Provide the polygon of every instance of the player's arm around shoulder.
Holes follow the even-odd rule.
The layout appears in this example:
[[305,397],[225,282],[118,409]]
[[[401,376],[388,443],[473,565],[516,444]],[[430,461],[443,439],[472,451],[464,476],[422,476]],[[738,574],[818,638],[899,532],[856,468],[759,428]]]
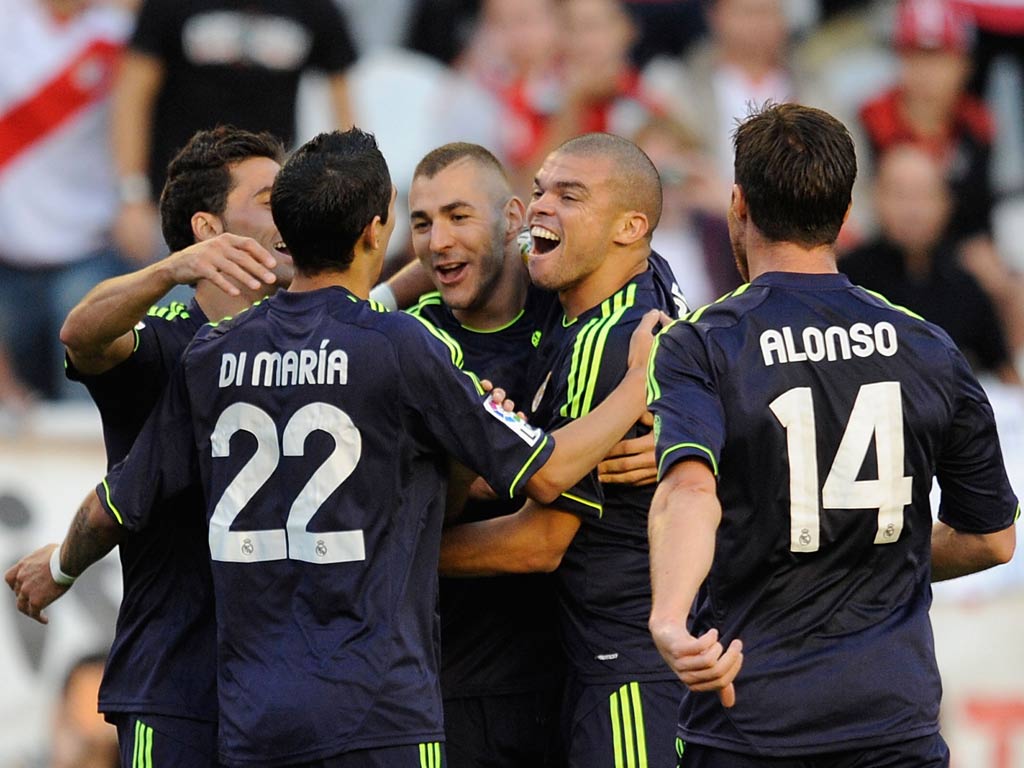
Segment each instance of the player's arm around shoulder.
[[135,348],[134,328],[146,315],[149,308],[175,286],[192,284],[204,279],[228,296],[240,296],[239,284],[255,290],[275,282],[276,276],[270,271],[276,264],[276,259],[253,239],[224,233],[174,253],[154,264],[134,272],[109,279],[97,285],[71,310],[60,331],[60,338],[66,348],[69,359],[79,372],[86,375],[100,375],[127,359]]
[[575,514],[529,501],[521,509],[513,514],[449,528],[443,533],[439,569],[442,576],[487,576],[509,573],[551,572],[556,569],[580,526],[580,518]]

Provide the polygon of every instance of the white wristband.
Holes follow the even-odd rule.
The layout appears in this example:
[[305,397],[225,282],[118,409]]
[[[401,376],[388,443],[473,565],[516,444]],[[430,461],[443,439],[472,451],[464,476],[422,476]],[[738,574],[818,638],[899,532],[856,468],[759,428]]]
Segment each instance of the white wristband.
[[69,587],[75,582],[77,577],[70,576],[62,571],[60,561],[61,547],[59,544],[53,551],[50,560],[50,570],[53,581],[60,586],[65,587]]
[[369,298],[380,303],[386,307],[391,311],[397,311],[398,308],[396,296],[390,286],[386,283],[379,283],[370,291]]

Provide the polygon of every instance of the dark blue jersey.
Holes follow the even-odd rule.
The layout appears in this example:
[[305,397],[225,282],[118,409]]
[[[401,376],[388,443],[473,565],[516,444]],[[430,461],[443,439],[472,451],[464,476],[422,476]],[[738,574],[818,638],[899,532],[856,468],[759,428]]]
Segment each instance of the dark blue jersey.
[[[647,627],[651,601],[647,536],[647,516],[654,488],[599,483],[596,470],[552,505],[579,514],[582,522],[558,569],[563,639],[570,669],[585,682],[619,682],[673,678],[673,674],[661,659]],[[674,316],[674,299],[651,266],[608,299],[568,323],[560,307],[550,315],[542,336],[535,396],[530,404],[531,422],[550,430],[588,414],[616,387],[626,373],[630,337],[645,312],[656,308]],[[626,437],[640,436],[642,427],[635,426]]]
[[[105,713],[123,712],[156,714],[211,721],[217,718],[214,612],[202,496],[191,491],[170,500],[169,506],[182,514],[158,517],[159,522],[149,530],[124,535],[119,545],[123,590],[116,629],[99,694],[99,710]],[[207,319],[194,301],[187,307],[179,303],[153,308],[135,330],[135,348],[128,358],[102,375],[83,375],[69,362],[66,375],[83,383],[99,408],[109,467],[126,456],[190,340]]]
[[[441,651],[441,681],[444,698],[488,696],[544,690],[560,685],[563,662],[558,643],[554,591],[550,576],[541,573],[480,578],[440,578]],[[461,349],[462,368],[501,386],[519,406],[528,398],[528,370],[540,333],[540,324],[550,305],[559,303],[556,295],[530,286],[524,307],[512,322],[502,328],[480,331],[463,326],[443,303],[439,292],[426,293],[410,311],[447,332]],[[524,503],[520,498],[489,501],[469,501],[458,523],[472,522],[515,512]]]
[[382,313],[340,287],[308,292],[279,294],[226,323],[202,331],[187,352],[160,405],[126,460],[99,489],[109,511],[131,530],[148,526],[154,501],[201,481],[206,498],[217,613],[221,761],[232,766],[270,766],[316,760],[357,749],[435,741],[443,738],[437,668],[436,573],[446,485],[446,451],[485,477],[498,492],[512,497],[551,453],[553,440],[493,406],[472,378],[453,367],[450,348],[438,342],[428,324],[403,313]]
[[769,273],[672,326],[658,337],[649,378],[661,474],[683,458],[700,457],[716,472],[723,512],[713,565],[695,606],[694,635],[718,627],[723,645],[738,637],[744,643],[744,665],[736,681],[737,706],[725,711],[714,693],[687,693],[681,708],[681,734],[686,740],[751,754],[797,755],[900,742],[937,731],[940,687],[929,620],[931,512],[928,495],[936,475],[943,491],[939,519],[964,532],[991,533],[1010,526],[1018,506],[1005,474],[990,405],[962,355],[942,330],[851,284],[845,276]]

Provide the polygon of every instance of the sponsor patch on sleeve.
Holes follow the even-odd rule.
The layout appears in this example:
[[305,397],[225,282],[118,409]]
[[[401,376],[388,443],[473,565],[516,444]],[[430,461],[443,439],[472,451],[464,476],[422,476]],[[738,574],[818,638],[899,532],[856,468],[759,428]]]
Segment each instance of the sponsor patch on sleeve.
[[483,402],[485,410],[501,422],[531,447],[535,445],[544,434],[542,430],[530,425],[515,413],[506,411],[488,395]]

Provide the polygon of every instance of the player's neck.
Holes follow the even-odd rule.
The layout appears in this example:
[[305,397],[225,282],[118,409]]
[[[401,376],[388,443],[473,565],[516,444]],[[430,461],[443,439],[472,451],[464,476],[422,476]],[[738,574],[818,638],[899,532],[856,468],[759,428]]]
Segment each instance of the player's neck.
[[260,292],[243,289],[240,295],[236,296],[229,295],[212,283],[204,279],[197,281],[195,292],[195,299],[200,308],[209,320],[214,321],[235,315],[265,296],[268,292]]
[[559,299],[566,317],[571,320],[611,297],[634,277],[647,270],[650,247],[640,250],[636,250],[631,253],[615,253],[607,255],[601,266],[596,270],[571,286],[559,291]]
[[485,303],[480,306],[463,309],[453,309],[452,313],[459,323],[470,329],[491,331],[505,327],[516,319],[523,310],[526,300],[529,283],[529,276],[517,249],[506,254],[505,265]]
[[373,283],[358,271],[350,269],[343,272],[337,271],[324,271],[313,274],[305,274],[297,271],[289,288],[289,292],[306,292],[335,287],[344,288],[360,299],[367,299]]
[[838,272],[834,247],[830,244],[808,248],[791,242],[763,242],[757,247],[748,248],[749,277],[751,281],[768,272],[784,272],[814,274],[833,274]]

